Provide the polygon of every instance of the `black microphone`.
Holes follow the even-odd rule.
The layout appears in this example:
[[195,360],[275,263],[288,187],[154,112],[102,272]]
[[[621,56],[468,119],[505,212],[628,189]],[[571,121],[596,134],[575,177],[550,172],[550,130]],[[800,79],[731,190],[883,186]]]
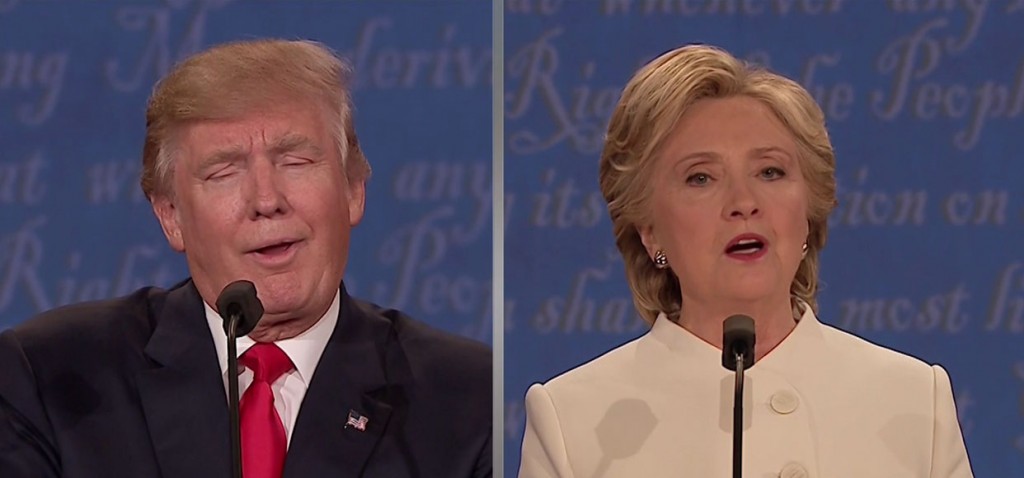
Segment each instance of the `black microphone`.
[[726,319],[723,325],[723,349],[722,363],[725,368],[736,372],[733,422],[733,478],[742,478],[742,464],[743,382],[745,369],[752,367],[754,363],[755,327],[753,319],[744,315],[733,315]]
[[722,363],[724,367],[730,370],[737,371],[739,362],[743,362],[740,370],[752,367],[754,363],[755,327],[753,319],[745,315],[733,315],[726,319],[723,325],[723,352]]
[[221,292],[216,302],[218,313],[224,320],[224,329],[227,336],[228,351],[227,356],[228,367],[229,409],[230,432],[233,474],[234,478],[242,478],[240,427],[239,420],[238,363],[236,341],[238,335],[247,335],[256,327],[264,312],[263,306],[258,298],[254,284],[250,281],[240,280],[228,284]]

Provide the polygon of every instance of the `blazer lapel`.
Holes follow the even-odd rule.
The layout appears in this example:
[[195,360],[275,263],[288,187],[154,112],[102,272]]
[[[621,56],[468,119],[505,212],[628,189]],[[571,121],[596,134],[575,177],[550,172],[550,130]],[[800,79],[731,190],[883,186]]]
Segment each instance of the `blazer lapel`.
[[[334,331],[322,355],[301,406],[287,455],[284,472],[285,477],[329,476],[336,477],[354,477],[362,475],[368,462],[390,422],[395,408],[404,400],[398,389],[389,386],[387,348],[394,339],[390,321],[361,310],[342,288],[339,318]],[[360,418],[366,419],[362,426]]]
[[158,311],[157,325],[144,352],[156,363],[153,368],[138,373],[138,388],[156,458],[164,478],[225,477],[231,474],[229,431],[227,402],[215,348],[210,336],[201,299],[193,284],[190,282],[169,292],[164,306]]

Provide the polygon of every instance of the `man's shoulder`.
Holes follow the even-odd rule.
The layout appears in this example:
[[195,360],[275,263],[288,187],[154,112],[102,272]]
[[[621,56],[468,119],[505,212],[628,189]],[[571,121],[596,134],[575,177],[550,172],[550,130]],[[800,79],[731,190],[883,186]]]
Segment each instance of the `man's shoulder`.
[[370,316],[387,322],[394,341],[400,346],[410,365],[419,376],[442,380],[452,379],[461,381],[470,380],[485,382],[490,388],[492,372],[492,349],[483,343],[446,331],[414,318],[399,310],[384,307],[358,299],[352,299],[358,309]]
[[24,350],[60,350],[70,344],[76,344],[78,348],[85,342],[97,347],[106,347],[126,343],[145,343],[155,327],[157,312],[163,305],[170,291],[182,286],[184,282],[169,290],[156,287],[144,287],[121,297],[83,302],[57,307],[43,312],[8,330],[4,334],[15,338]]

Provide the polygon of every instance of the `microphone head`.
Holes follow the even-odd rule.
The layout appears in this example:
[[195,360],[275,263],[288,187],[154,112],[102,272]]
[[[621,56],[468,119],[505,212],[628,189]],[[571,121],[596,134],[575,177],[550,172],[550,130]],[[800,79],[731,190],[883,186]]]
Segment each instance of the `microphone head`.
[[224,330],[230,337],[229,324],[231,315],[238,315],[238,320],[236,328],[236,336],[243,336],[248,334],[256,327],[264,312],[263,306],[257,296],[256,288],[252,282],[245,280],[240,280],[228,284],[221,292],[216,303],[218,313],[224,321]]
[[755,329],[754,320],[747,315],[733,315],[726,319],[723,325],[723,350],[722,363],[725,368],[735,371],[737,367],[736,354],[742,354],[744,370],[752,367],[754,363]]

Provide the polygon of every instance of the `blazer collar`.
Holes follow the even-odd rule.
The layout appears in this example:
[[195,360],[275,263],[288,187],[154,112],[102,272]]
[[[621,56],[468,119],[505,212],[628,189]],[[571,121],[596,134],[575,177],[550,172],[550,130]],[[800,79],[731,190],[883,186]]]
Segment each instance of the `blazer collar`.
[[[827,350],[823,335],[823,327],[810,307],[805,307],[804,312],[793,331],[774,349],[754,365],[750,371],[753,375],[758,369],[770,369],[778,371],[792,371],[796,368],[801,368],[823,358]],[[667,348],[674,355],[699,368],[705,368],[702,364],[721,364],[722,351],[669,319],[663,312],[656,319],[650,331],[645,338],[660,344]]]
[[202,300],[193,283],[189,280],[168,291],[162,303],[153,303],[150,312],[155,318],[155,329],[143,352],[151,359],[152,367],[140,371],[137,377],[139,394],[156,457],[163,477],[171,478],[230,476],[231,468],[227,400],[220,375],[215,348],[204,318]]
[[795,371],[800,370],[806,371],[814,369],[813,365],[827,358],[828,350],[824,337],[824,327],[809,306],[805,306],[803,314],[794,330],[773,350],[760,360],[761,368],[791,374]]
[[397,340],[392,322],[351,298],[342,284],[339,317],[334,331],[321,357],[299,412],[285,464],[284,477],[331,476],[360,476],[393,417],[393,410],[401,408],[406,398],[397,384],[408,374],[408,364]]

